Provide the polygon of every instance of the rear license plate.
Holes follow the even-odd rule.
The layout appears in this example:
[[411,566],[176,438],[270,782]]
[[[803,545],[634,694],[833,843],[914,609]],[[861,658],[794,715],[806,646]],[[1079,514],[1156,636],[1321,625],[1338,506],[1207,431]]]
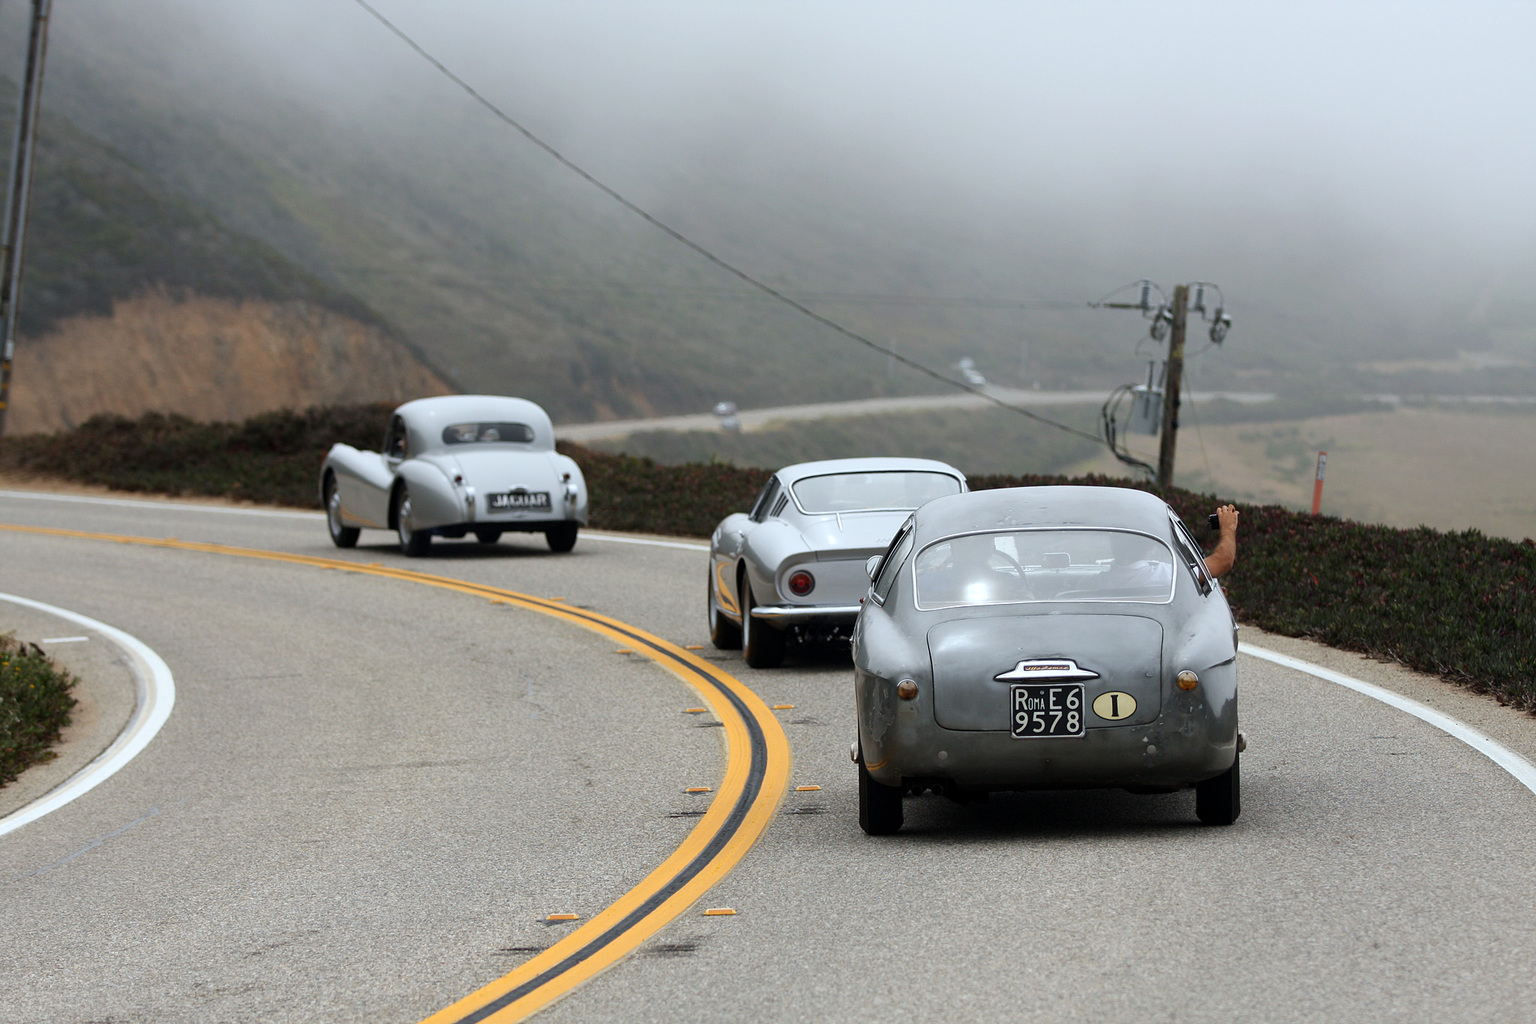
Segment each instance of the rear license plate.
[[533,511],[549,511],[551,504],[549,492],[514,491],[488,495],[488,507],[491,512],[528,510]]
[[1081,737],[1085,735],[1084,688],[1081,684],[1023,684],[1011,686],[1012,736],[1016,738]]

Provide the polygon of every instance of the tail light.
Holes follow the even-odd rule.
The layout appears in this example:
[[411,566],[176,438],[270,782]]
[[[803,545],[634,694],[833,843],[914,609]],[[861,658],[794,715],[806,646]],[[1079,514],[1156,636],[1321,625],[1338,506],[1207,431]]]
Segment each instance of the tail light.
[[792,594],[798,597],[804,597],[810,594],[815,586],[814,576],[805,570],[797,570],[789,576],[787,584]]

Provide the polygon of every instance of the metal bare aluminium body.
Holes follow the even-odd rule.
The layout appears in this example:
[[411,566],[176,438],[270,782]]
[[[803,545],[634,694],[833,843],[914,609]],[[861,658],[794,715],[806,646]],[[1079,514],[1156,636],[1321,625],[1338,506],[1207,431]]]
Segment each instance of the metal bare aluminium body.
[[789,637],[809,639],[848,635],[869,582],[864,566],[869,557],[884,551],[896,529],[919,505],[934,498],[966,491],[965,477],[958,469],[936,460],[899,458],[852,458],[803,463],[782,468],[771,477],[749,512],[730,515],[716,527],[711,540],[707,590],[707,609],[711,640],[718,649],[742,648],[747,664],[761,669],[781,664]]
[[1209,824],[1229,824],[1240,812],[1235,620],[1193,537],[1163,501],[1143,491],[1102,487],[1028,487],[975,492],[931,502],[904,524],[885,555],[870,561],[871,586],[853,634],[857,739],[851,752],[859,771],[861,826],[872,835],[895,832],[902,823],[902,795],[930,787],[957,799],[997,790],[1113,788],[1162,793],[1195,786],[1197,816]]
[[548,415],[536,403],[518,398],[482,395],[459,395],[418,399],[399,406],[390,417],[382,452],[362,451],[345,444],[334,444],[322,464],[319,485],[332,539],[340,547],[354,546],[362,528],[395,530],[406,555],[424,555],[434,536],[461,538],[471,534],[482,543],[494,545],[505,531],[544,532],[552,551],[570,551],[588,517],[588,496],[582,472],[573,459],[555,452],[553,428]]

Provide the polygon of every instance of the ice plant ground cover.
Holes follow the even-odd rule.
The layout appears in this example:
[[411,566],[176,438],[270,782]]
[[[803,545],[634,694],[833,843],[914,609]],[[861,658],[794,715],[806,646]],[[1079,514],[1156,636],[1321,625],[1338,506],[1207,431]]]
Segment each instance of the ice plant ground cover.
[[50,748],[58,741],[62,728],[70,722],[70,712],[77,702],[69,693],[75,681],[71,675],[54,664],[36,644],[25,643],[8,634],[0,634],[0,787],[11,782],[29,765],[51,759],[55,756]]

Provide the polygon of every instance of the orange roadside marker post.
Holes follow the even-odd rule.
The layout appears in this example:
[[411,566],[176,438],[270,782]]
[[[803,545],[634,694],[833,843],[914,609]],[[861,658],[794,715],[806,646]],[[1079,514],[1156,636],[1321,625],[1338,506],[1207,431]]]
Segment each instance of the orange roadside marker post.
[[1315,517],[1320,514],[1321,499],[1323,487],[1327,453],[1321,450],[1318,454],[1312,506],[1312,513]]

